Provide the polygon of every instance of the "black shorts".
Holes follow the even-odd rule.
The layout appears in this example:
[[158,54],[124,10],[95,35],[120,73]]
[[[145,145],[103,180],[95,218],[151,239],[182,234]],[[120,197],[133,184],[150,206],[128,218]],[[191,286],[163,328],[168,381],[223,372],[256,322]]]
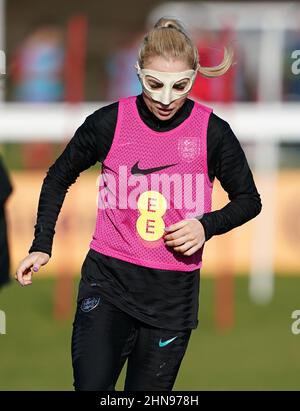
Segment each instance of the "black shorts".
[[78,301],[73,325],[72,342],[72,361],[75,390],[115,390],[115,385],[127,358],[128,358],[124,391],[148,390],[171,391],[173,386],[191,334],[191,329],[173,331],[151,326],[127,314],[97,294]]

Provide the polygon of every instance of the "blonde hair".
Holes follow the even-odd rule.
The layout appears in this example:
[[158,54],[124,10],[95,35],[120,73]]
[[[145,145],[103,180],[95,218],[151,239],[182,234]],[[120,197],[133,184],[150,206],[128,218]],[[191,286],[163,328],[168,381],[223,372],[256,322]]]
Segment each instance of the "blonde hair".
[[224,74],[230,67],[233,63],[233,48],[229,45],[228,47],[224,47],[224,55],[223,60],[219,65],[210,67],[201,66],[199,60],[199,55],[198,50],[184,28],[182,23],[177,19],[163,17],[158,20],[154,26],[144,37],[138,53],[138,62],[141,68],[143,68],[148,60],[155,56],[161,56],[169,58],[181,58],[185,59],[190,67],[206,77],[216,77]]

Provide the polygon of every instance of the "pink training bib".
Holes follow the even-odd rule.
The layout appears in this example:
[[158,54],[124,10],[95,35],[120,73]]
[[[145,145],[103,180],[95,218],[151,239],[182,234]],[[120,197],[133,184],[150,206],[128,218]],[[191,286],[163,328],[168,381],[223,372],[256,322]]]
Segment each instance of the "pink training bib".
[[162,132],[153,131],[141,120],[136,104],[136,96],[130,96],[119,100],[117,124],[111,148],[102,165],[99,184],[98,209],[96,225],[90,247],[100,253],[143,266],[168,270],[191,271],[201,267],[204,244],[200,249],[190,256],[185,256],[163,242],[164,228],[185,219],[200,215],[211,210],[211,197],[213,185],[209,179],[207,165],[207,130],[209,117],[212,109],[195,101],[189,117],[173,130]]

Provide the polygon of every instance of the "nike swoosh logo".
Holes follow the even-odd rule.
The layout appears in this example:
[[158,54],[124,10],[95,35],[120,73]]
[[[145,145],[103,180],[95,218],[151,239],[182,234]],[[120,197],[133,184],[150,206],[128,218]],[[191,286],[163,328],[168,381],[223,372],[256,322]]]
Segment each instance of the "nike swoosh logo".
[[167,345],[173,341],[178,337],[176,336],[170,339],[165,341],[161,341],[161,338],[159,342],[159,347],[163,347]]
[[135,175],[136,174],[140,174],[144,175],[152,173],[175,165],[178,164],[178,163],[161,166],[157,167],[144,169],[140,169],[138,165],[139,161],[138,161],[132,166],[131,170],[131,174]]

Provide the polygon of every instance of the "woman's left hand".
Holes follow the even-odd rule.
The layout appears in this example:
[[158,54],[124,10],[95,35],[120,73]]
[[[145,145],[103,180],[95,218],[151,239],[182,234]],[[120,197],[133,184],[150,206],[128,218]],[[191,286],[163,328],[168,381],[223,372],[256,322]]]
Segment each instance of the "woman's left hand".
[[174,250],[188,256],[193,254],[199,249],[200,249],[205,241],[205,234],[203,226],[201,222],[195,218],[188,219],[182,220],[165,228],[166,233],[163,237],[166,245],[174,248]]

